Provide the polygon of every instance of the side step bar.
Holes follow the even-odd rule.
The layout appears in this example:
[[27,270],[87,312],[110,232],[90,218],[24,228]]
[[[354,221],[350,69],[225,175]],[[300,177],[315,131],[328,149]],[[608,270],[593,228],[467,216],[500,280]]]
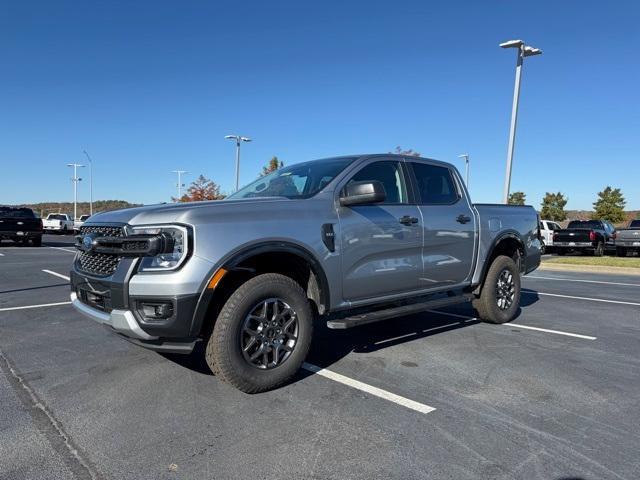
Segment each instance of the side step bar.
[[470,302],[474,295],[470,293],[466,294],[429,300],[423,302],[391,307],[386,309],[376,310],[339,319],[334,319],[327,321],[327,327],[331,329],[346,329],[395,317],[399,317],[416,313],[427,310],[458,304]]

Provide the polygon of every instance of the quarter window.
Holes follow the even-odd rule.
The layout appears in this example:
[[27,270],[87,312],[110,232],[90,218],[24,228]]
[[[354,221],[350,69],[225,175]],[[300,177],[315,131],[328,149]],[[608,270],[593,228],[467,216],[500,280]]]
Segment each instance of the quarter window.
[[455,203],[460,198],[449,169],[445,167],[421,163],[412,162],[413,169],[417,183],[417,189],[421,204],[438,205]]
[[349,182],[374,181],[379,181],[384,187],[386,195],[386,200],[382,203],[391,204],[407,203],[408,199],[406,187],[400,163],[396,161],[379,161],[368,165],[354,175]]

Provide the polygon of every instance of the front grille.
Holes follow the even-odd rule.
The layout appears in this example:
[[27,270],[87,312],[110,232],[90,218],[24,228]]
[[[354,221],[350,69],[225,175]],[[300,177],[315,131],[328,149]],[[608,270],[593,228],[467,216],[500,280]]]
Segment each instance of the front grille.
[[[108,276],[114,273],[118,266],[122,257],[117,255],[93,252],[87,252],[81,251],[77,259],[77,266],[81,271],[98,276]],[[95,233],[101,236],[118,237],[124,236],[124,231],[122,226],[112,226],[93,225],[89,226],[84,226],[80,227],[80,235],[91,233]]]

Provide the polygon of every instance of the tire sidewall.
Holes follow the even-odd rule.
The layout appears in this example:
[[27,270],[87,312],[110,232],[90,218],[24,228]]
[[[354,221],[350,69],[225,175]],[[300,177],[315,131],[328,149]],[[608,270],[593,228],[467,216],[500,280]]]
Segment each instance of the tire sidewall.
[[[488,273],[483,291],[487,295],[486,304],[489,309],[492,318],[490,319],[496,323],[504,323],[512,320],[515,316],[520,306],[521,288],[521,279],[515,262],[510,258],[506,256],[499,256],[493,262]],[[498,307],[496,299],[497,282],[500,274],[506,269],[509,270],[514,279],[515,293],[513,302],[510,308],[503,310]]]
[[[313,315],[308,301],[302,290],[292,280],[282,276],[285,281],[275,281],[259,276],[250,280],[233,295],[240,293],[243,297],[238,301],[232,303],[233,309],[227,309],[228,301],[223,309],[213,332],[213,336],[217,335],[222,322],[227,323],[223,338],[217,338],[214,343],[222,347],[222,351],[216,356],[219,362],[225,362],[240,382],[251,384],[261,391],[272,387],[285,381],[297,372],[305,359],[310,347],[313,329]],[[298,320],[298,338],[293,351],[287,359],[279,366],[272,369],[260,369],[249,364],[241,353],[240,338],[242,328],[245,318],[258,303],[269,298],[280,298],[290,306],[296,313]]]

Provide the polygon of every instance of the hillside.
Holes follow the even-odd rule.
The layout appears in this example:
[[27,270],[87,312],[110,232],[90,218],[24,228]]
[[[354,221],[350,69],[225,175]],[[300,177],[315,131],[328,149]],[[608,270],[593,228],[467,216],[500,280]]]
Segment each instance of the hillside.
[[[74,207],[73,202],[42,202],[44,203],[29,204],[21,205],[31,208],[34,212],[42,217],[46,217],[50,213],[67,213],[73,216],[73,211]],[[93,209],[94,213],[131,207],[140,206],[140,204],[133,204],[126,201],[118,200],[99,200],[93,202]],[[77,202],[77,213],[78,217],[89,214],[90,210],[89,202]]]

